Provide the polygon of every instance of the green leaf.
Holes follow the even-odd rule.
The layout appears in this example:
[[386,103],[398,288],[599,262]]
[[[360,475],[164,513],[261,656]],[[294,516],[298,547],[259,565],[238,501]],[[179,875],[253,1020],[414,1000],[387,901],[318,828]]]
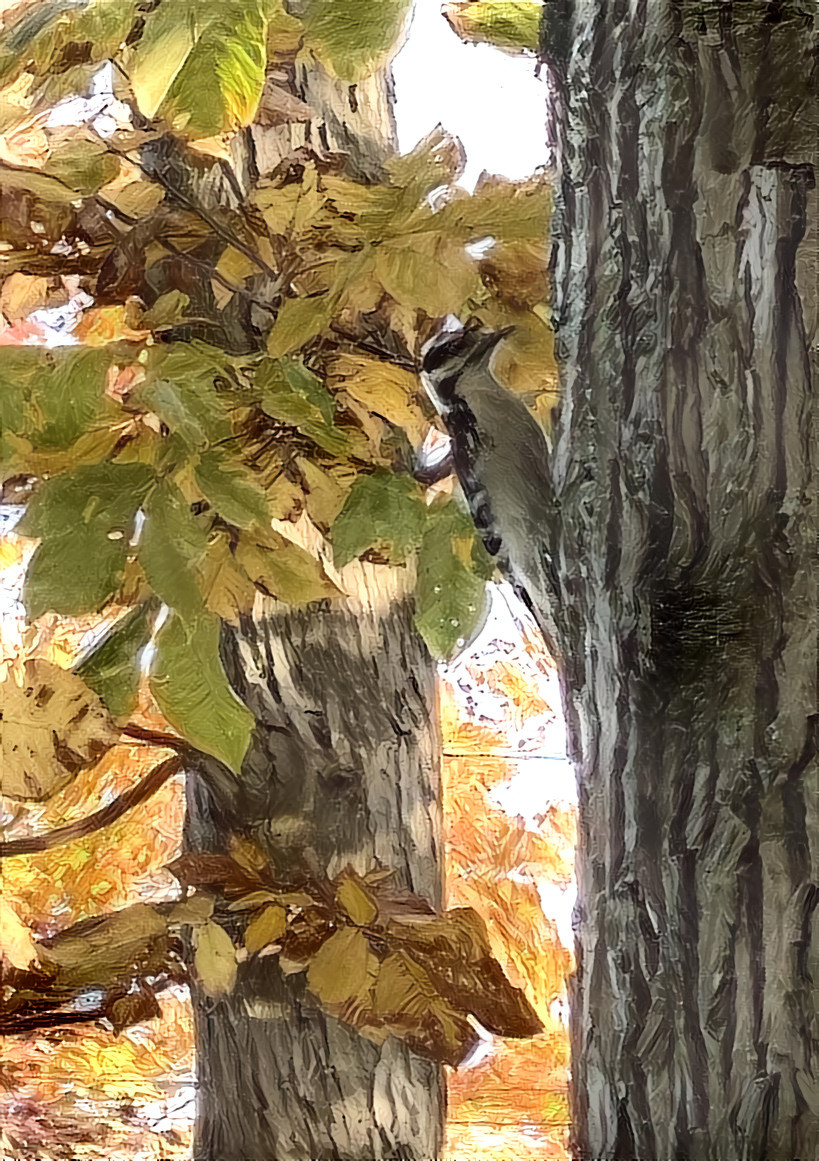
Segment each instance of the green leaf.
[[175,128],[195,138],[209,137],[251,122],[265,82],[267,23],[260,5],[250,0],[175,0],[160,5],[146,17],[144,32],[136,48],[130,72],[137,102],[144,115],[150,118],[160,114],[173,123]]
[[485,618],[487,607],[486,581],[494,566],[476,536],[471,520],[454,501],[448,501],[439,507],[430,509],[430,522],[424,536],[419,555],[416,595],[416,625],[433,655],[448,659],[473,637]]
[[109,151],[104,143],[82,137],[69,141],[53,150],[42,168],[42,172],[57,179],[81,196],[91,195],[116,177],[120,168],[120,159]]
[[239,462],[229,460],[218,452],[203,452],[195,469],[195,478],[204,496],[219,515],[230,524],[243,528],[251,527],[255,523],[269,526],[271,518],[264,491],[247,468]]
[[191,342],[151,348],[146,371],[147,380],[140,391],[141,401],[191,448],[199,449],[228,438],[231,433],[229,418],[231,400],[217,389],[216,382],[226,375],[228,366],[226,357],[204,343]]
[[105,394],[106,377],[113,356],[106,350],[65,347],[56,349],[7,347],[0,361],[0,429],[25,437],[36,447],[63,449],[68,447],[94,424],[108,406]]
[[386,62],[399,48],[406,19],[411,7],[411,0],[337,0],[307,0],[302,17],[306,34],[305,43],[333,73],[343,80],[353,83],[360,80]]
[[208,137],[248,124],[253,120],[264,85],[266,60],[266,22],[258,5],[250,0],[212,0],[206,7],[205,23],[190,54],[170,86],[165,114],[178,129],[193,137]]
[[260,394],[261,408],[271,417],[295,427],[331,455],[342,456],[350,449],[346,434],[332,425],[333,403],[332,397],[313,374],[294,360],[279,360],[265,359],[256,371],[255,385]]
[[150,638],[153,618],[159,607],[159,602],[151,597],[119,619],[113,627],[91,651],[74,666],[74,671],[101,699],[115,720],[126,721],[137,704],[139,681],[139,654]]
[[254,718],[231,690],[219,656],[220,622],[216,616],[204,615],[188,620],[175,613],[157,634],[155,656],[150,680],[151,688],[163,713],[173,727],[195,747],[217,758],[238,774],[248,747],[254,725]]
[[322,294],[304,298],[287,299],[282,305],[268,339],[268,353],[274,358],[278,358],[304,346],[323,331],[332,316],[332,306],[329,295]]
[[487,43],[499,48],[537,52],[540,44],[540,27],[543,15],[543,4],[538,0],[463,0],[450,0],[443,6],[445,18],[460,38],[471,43]]
[[46,481],[34,495],[17,529],[23,536],[41,537],[41,543],[31,559],[25,579],[23,597],[28,615],[32,620],[50,609],[59,614],[72,615],[96,611],[113,597],[120,585],[136,514],[152,483],[153,473],[145,464],[104,464],[79,467],[73,472]]
[[156,594],[167,604],[185,616],[193,616],[202,608],[202,598],[193,570],[201,561],[207,549],[207,536],[205,530],[193,515],[189,504],[176,486],[164,481],[150,495],[145,505],[146,519],[139,543],[139,559],[149,583]]
[[330,533],[334,551],[334,564],[339,569],[368,549],[378,545],[390,545],[392,559],[399,563],[421,542],[426,522],[426,507],[420,486],[410,477],[396,475],[386,470],[378,469],[371,474],[359,477],[353,485],[345,504],[335,521]]
[[279,364],[284,380],[290,387],[318,409],[328,425],[332,424],[334,413],[334,403],[332,395],[324,385],[320,378],[299,360],[291,358],[281,358]]

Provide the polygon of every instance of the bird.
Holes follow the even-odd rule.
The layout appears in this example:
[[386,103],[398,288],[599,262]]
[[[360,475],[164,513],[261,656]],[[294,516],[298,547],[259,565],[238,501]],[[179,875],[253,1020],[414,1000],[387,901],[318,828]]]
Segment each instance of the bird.
[[450,437],[452,464],[476,528],[501,572],[534,614],[545,636],[555,638],[553,617],[547,612],[559,597],[559,581],[551,553],[550,530],[554,527],[555,501],[549,466],[549,449],[545,433],[520,397],[504,386],[493,370],[494,357],[502,341],[515,329],[511,327],[493,330],[477,326],[465,326],[449,318],[432,338],[425,343],[420,352],[421,380]]

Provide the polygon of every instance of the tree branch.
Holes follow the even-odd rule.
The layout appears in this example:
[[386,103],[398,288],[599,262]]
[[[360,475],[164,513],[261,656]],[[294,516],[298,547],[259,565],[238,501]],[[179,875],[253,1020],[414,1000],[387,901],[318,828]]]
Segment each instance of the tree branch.
[[[155,741],[159,745],[168,746],[173,744],[179,753],[159,764],[141,781],[101,809],[88,816],[42,835],[28,837],[0,843],[0,858],[12,857],[45,851],[86,836],[115,822],[125,813],[151,796],[171,777],[183,768],[184,743],[168,735],[169,741]],[[129,736],[137,736],[126,726]],[[152,735],[153,731],[145,730],[143,734]],[[159,734],[154,736],[161,738],[166,736]]]

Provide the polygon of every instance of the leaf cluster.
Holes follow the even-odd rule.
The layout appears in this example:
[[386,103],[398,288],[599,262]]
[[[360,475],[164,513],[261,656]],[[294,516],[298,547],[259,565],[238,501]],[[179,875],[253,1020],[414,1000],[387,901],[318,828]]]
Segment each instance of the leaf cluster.
[[[51,81],[65,65],[65,93],[105,59],[115,61],[119,107],[116,132],[43,129],[38,157],[0,164],[0,196],[5,206],[0,267],[22,302],[33,279],[38,293],[56,293],[70,274],[95,299],[75,328],[80,347],[7,349],[0,375],[0,452],[4,481],[33,480],[37,484],[18,532],[39,541],[26,575],[24,598],[28,616],[93,614],[114,603],[135,610],[111,632],[93,671],[94,689],[119,720],[131,713],[139,682],[139,650],[153,638],[152,693],[168,720],[188,741],[239,771],[253,721],[230,689],[218,653],[220,625],[250,612],[258,593],[295,605],[333,598],[355,589],[356,560],[414,570],[418,627],[437,656],[450,656],[481,622],[491,566],[457,500],[428,492],[413,474],[419,452],[436,422],[417,378],[415,353],[441,317],[451,313],[517,329],[504,350],[509,385],[541,396],[552,336],[544,318],[544,251],[551,197],[546,182],[485,179],[471,197],[456,185],[463,161],[458,143],[438,129],[409,155],[388,160],[380,184],[364,184],[345,175],[337,158],[299,149],[237,197],[224,162],[228,131],[253,120],[271,61],[311,51],[346,80],[376,66],[395,43],[407,4],[388,0],[353,53],[351,15],[329,0],[310,0],[296,20],[275,0],[250,4],[164,3],[148,8],[123,0],[96,0],[37,22],[27,9],[0,34],[0,75],[9,108],[37,109],[57,96]],[[485,259],[474,258],[470,245],[494,239]],[[158,602],[169,610],[161,623],[154,618]]]
[[[349,869],[332,881],[303,883],[298,890],[274,881],[267,867],[249,868],[225,855],[186,855],[169,868],[196,892],[177,904],[136,905],[104,917],[79,923],[44,942],[16,941],[24,959],[7,976],[10,987],[3,1030],[11,1031],[33,1010],[61,1009],[88,989],[98,989],[103,998],[95,1016],[108,1018],[116,1029],[160,1013],[154,993],[170,981],[183,981],[189,974],[206,993],[219,998],[234,989],[243,964],[259,955],[274,956],[283,974],[305,976],[306,986],[316,1003],[378,1044],[392,1034],[429,1059],[458,1066],[479,1039],[474,1020],[499,1036],[526,1037],[541,1030],[536,1014],[521,991],[511,986],[492,957],[483,921],[467,907],[437,914],[411,893],[394,891],[383,872],[361,877]],[[187,933],[194,946],[193,962],[187,973],[182,961],[182,934]]]

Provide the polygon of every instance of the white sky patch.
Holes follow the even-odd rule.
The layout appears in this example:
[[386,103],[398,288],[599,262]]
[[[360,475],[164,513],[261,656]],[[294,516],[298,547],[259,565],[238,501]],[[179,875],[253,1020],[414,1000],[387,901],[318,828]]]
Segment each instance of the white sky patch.
[[467,165],[461,183],[470,190],[483,170],[516,179],[526,177],[546,163],[546,84],[535,76],[536,59],[529,55],[510,55],[488,45],[466,45],[453,32],[441,14],[441,0],[417,0],[407,42],[393,62],[399,146],[406,153],[438,124],[459,137],[467,153]]

